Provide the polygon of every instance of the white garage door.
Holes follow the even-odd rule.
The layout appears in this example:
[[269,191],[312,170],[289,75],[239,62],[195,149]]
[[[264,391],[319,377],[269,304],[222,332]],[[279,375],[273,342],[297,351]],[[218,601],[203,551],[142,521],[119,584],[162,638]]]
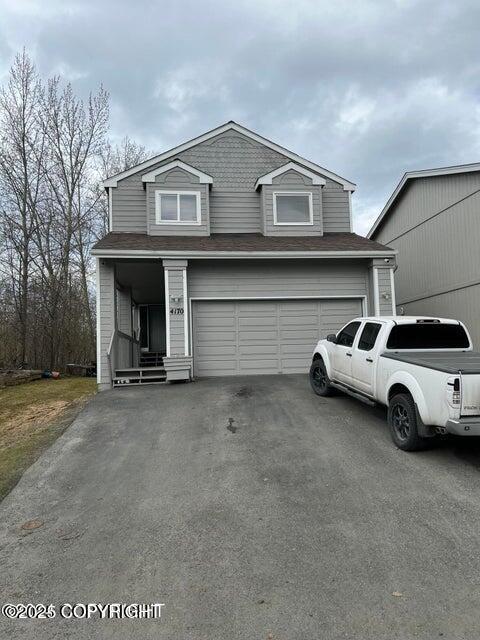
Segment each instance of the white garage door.
[[244,301],[196,301],[193,305],[194,372],[196,376],[212,376],[252,374],[301,373],[308,371],[314,346],[319,338],[336,331],[354,317],[362,315],[361,299],[306,300]]

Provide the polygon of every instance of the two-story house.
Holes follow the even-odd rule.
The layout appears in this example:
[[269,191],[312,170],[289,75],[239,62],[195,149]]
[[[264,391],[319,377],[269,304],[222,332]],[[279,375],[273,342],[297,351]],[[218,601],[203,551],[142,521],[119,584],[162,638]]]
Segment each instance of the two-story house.
[[391,314],[394,307],[393,271],[396,251],[352,233],[351,198],[355,184],[231,121],[217,128],[104,181],[109,197],[110,231],[92,250],[97,262],[97,337],[98,379],[100,390],[119,384],[193,379],[201,376],[308,372],[312,350],[318,337],[337,330],[355,316],[366,314]]

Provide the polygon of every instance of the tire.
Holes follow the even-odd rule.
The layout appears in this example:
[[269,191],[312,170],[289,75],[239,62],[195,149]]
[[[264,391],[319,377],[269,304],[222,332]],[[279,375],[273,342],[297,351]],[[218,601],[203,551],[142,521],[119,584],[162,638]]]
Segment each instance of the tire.
[[390,400],[388,408],[388,422],[393,442],[400,449],[404,451],[416,451],[425,449],[428,444],[428,439],[421,437],[418,432],[417,416],[416,411],[415,404],[412,397],[407,394],[397,394]]
[[309,375],[311,387],[316,394],[323,397],[327,397],[333,395],[334,389],[331,385],[324,362],[321,358],[317,358],[312,362]]

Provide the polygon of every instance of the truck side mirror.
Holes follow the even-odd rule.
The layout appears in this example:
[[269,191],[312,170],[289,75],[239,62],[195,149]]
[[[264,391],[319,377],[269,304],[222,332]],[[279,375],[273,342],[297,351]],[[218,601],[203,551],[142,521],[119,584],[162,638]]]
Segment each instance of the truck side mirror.
[[336,335],[332,333],[327,335],[326,340],[335,344],[337,343],[337,339]]

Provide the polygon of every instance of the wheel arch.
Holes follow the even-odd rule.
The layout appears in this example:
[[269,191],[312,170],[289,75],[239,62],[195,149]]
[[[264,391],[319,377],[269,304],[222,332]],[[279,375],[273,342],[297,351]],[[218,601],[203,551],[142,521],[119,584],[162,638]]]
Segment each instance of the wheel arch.
[[396,372],[390,379],[387,386],[387,392],[386,397],[388,406],[393,396],[402,393],[410,395],[414,401],[421,419],[424,424],[430,424],[430,417],[428,407],[422,390],[416,379],[411,375],[405,372]]
[[312,362],[318,360],[322,360],[325,366],[329,378],[332,378],[331,373],[331,368],[329,355],[327,350],[323,344],[318,344],[315,350],[312,358]]

